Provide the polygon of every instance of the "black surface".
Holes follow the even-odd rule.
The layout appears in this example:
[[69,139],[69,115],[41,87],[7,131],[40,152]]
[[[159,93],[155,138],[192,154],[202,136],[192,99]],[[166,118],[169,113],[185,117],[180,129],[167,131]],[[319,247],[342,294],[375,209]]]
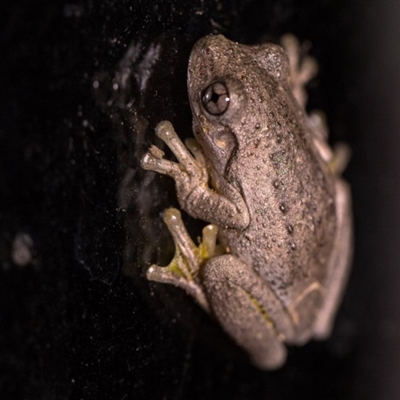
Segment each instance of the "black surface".
[[[0,100],[0,393],[2,399],[349,399],[397,399],[400,395],[399,238],[400,213],[399,164],[400,144],[398,108],[400,50],[397,43],[400,8],[397,2],[293,1],[131,1],[48,1],[39,2],[17,1],[3,2],[1,15]],[[311,343],[300,349],[291,349],[288,363],[282,370],[272,373],[260,372],[249,364],[246,357],[186,295],[173,287],[148,283],[141,272],[150,261],[167,262],[172,246],[159,212],[176,202],[171,180],[146,174],[138,169],[138,158],[154,139],[154,127],[161,119],[170,118],[181,136],[190,136],[190,114],[185,85],[188,54],[195,40],[213,31],[244,43],[255,43],[263,37],[275,40],[283,33],[292,32],[313,44],[311,52],[320,62],[320,74],[310,87],[310,107],[326,110],[333,142],[343,140],[350,144],[354,155],[345,175],[353,188],[356,234],[355,261],[350,283],[330,341]],[[198,224],[189,223],[194,236],[200,232]]]

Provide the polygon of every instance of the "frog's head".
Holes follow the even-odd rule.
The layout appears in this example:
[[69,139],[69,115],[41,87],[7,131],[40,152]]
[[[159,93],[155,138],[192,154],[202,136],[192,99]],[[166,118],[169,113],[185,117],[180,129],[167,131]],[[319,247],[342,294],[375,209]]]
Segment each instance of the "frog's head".
[[265,115],[274,95],[278,91],[278,87],[287,84],[289,72],[288,58],[281,47],[270,43],[261,45],[250,46],[238,44],[227,39],[221,35],[209,35],[198,41],[193,48],[189,61],[188,76],[188,92],[193,114],[193,123],[195,135],[215,169],[223,175],[228,162],[232,156],[251,140],[257,120],[257,115]]

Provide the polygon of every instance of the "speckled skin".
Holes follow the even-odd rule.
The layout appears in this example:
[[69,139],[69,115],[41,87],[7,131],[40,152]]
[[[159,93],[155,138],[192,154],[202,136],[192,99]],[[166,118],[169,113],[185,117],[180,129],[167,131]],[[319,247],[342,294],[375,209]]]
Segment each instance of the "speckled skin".
[[[312,139],[305,126],[303,115],[292,95],[288,80],[288,60],[281,47],[271,44],[259,46],[246,46],[234,43],[221,36],[208,36],[196,44],[190,57],[188,84],[194,119],[193,124],[195,136],[203,148],[214,187],[221,195],[228,198],[232,189],[227,190],[225,186],[230,185],[245,202],[248,214],[238,230],[227,215],[206,213],[207,220],[221,227],[220,237],[233,254],[247,263],[268,282],[285,304],[290,304],[310,279],[324,280],[327,261],[332,250],[336,224],[334,198],[335,194],[334,177],[313,147]],[[199,95],[209,82],[228,79],[238,81],[236,95],[242,99],[231,117],[208,119],[203,117]],[[229,142],[231,146],[222,151],[213,144],[213,137],[222,131],[230,137]],[[203,219],[195,202],[187,202],[187,212]]]
[[[143,167],[174,176],[180,206],[191,215],[217,225],[219,229],[219,238],[228,254],[213,257],[200,268],[199,285],[212,312],[231,336],[248,351],[256,365],[265,369],[273,369],[282,365],[287,357],[283,343],[302,344],[313,336],[326,337],[329,333],[346,279],[351,247],[350,197],[347,186],[331,170],[315,145],[316,140],[307,124],[307,118],[292,94],[287,55],[281,47],[273,44],[247,46],[234,43],[220,35],[203,37],[194,47],[189,61],[188,88],[193,115],[193,131],[205,157],[196,173],[187,168],[185,172],[172,171],[172,165],[150,165],[149,158],[142,162]],[[229,92],[229,103],[227,109],[217,115],[208,112],[204,102],[204,89],[214,82],[223,82]],[[166,136],[169,128],[161,127]]]

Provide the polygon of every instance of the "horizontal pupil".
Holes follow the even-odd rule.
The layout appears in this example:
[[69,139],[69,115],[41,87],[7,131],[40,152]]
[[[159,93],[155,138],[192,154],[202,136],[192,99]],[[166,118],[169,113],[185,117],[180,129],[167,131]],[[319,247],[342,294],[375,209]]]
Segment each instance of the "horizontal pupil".
[[206,111],[213,115],[219,115],[223,113],[227,110],[228,106],[230,100],[228,91],[226,85],[219,82],[217,82],[212,84],[205,89],[203,93],[203,97],[202,99],[203,105]]

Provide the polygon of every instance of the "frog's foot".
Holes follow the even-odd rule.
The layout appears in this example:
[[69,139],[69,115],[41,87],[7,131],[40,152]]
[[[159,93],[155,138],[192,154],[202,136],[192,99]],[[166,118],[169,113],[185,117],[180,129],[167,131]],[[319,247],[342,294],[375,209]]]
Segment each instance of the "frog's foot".
[[206,163],[201,148],[194,139],[186,141],[187,148],[177,135],[172,125],[169,121],[161,121],[156,128],[156,135],[163,140],[177,158],[178,163],[164,159],[164,154],[160,149],[153,145],[141,159],[141,164],[142,168],[160,173],[174,178],[177,187],[178,197],[184,201],[198,186],[207,186],[208,182],[208,173],[206,167]]
[[281,43],[289,58],[290,73],[292,90],[294,96],[304,110],[307,102],[307,94],[304,86],[318,73],[318,65],[315,59],[307,54],[304,54],[308,49],[300,45],[299,42],[295,36],[290,34],[286,34],[281,39]]
[[325,114],[321,111],[314,111],[309,114],[305,116],[306,122],[312,134],[312,139],[315,147],[318,151],[320,156],[324,161],[324,162],[330,166],[334,159],[335,155],[328,143],[328,129]]
[[209,258],[221,253],[220,246],[216,245],[217,232],[218,228],[214,225],[208,225],[203,229],[201,242],[198,247],[192,241],[182,221],[180,212],[174,208],[169,208],[164,213],[163,218],[173,238],[175,245],[175,254],[172,260],[168,266],[162,267],[155,265],[151,265],[146,272],[147,279],[158,282],[173,284],[183,289],[197,301],[200,306],[207,311],[209,311],[209,306],[200,281],[199,270]]
[[309,115],[305,117],[309,128],[313,135],[313,142],[321,157],[329,167],[334,175],[339,176],[343,173],[351,157],[351,150],[349,146],[341,142],[337,143],[332,150],[327,141],[328,139],[328,130],[325,116],[323,112],[319,111],[314,111]]
[[334,145],[333,157],[330,161],[329,166],[333,173],[340,176],[346,168],[351,157],[351,148],[346,143],[340,142]]

